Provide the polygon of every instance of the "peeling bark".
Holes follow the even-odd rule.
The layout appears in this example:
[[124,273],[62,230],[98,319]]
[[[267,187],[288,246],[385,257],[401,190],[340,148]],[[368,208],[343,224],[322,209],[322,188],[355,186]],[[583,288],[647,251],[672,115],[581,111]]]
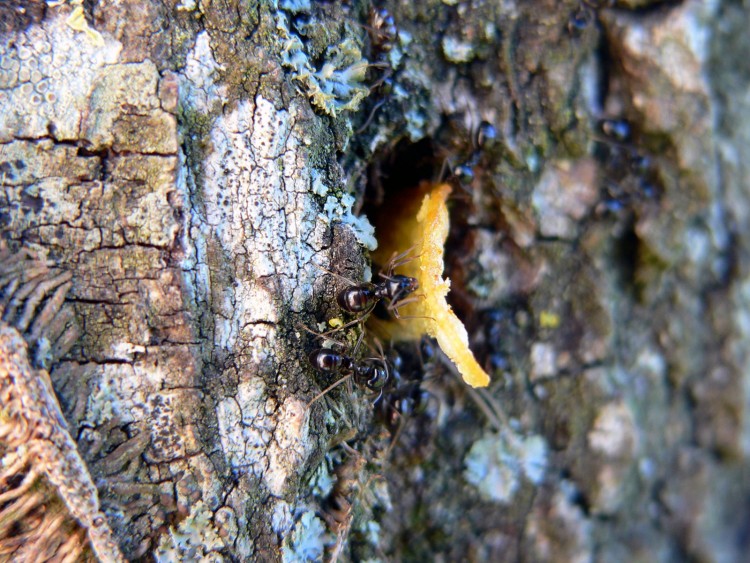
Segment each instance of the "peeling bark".
[[[748,425],[748,262],[747,85],[743,57],[748,9],[729,2],[665,1],[383,4],[380,15],[364,3],[135,1],[87,3],[83,27],[70,21],[75,5],[9,2],[0,7],[0,220],[1,390],[0,559],[22,548],[45,556],[233,560],[379,559],[564,560],[741,560],[746,549]],[[306,361],[325,320],[341,316],[334,297],[346,279],[363,280],[377,233],[390,228],[389,198],[422,180],[444,180],[443,167],[456,171],[445,266],[453,282],[452,304],[467,326],[473,350],[494,381],[485,393],[461,385],[441,355],[410,344],[385,345],[384,356],[422,391],[424,411],[405,420],[344,385],[308,408],[310,400],[332,382]],[[352,348],[362,326],[335,334]],[[497,138],[477,139],[481,121],[493,125]],[[389,400],[417,397],[389,387]]]

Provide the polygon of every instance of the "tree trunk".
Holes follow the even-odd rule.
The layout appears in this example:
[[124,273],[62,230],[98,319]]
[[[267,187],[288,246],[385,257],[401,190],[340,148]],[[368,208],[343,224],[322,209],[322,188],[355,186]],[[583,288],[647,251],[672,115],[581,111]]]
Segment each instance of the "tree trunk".
[[[89,3],[12,0],[0,6],[0,234],[0,390],[4,399],[0,428],[0,559],[329,560],[625,561],[742,561],[748,546],[750,425],[748,241],[743,236],[750,226],[750,144],[747,6],[738,2],[581,1],[395,3],[130,0]],[[355,360],[380,344],[392,372],[416,383],[389,384],[374,410],[370,392],[349,383],[311,401],[339,375],[319,372],[307,360],[332,318],[354,319],[338,309],[336,292],[368,275],[378,235],[394,229],[391,202],[424,180],[454,185],[446,260],[453,308],[465,322],[476,357],[492,378],[486,391],[468,388],[431,342],[377,343],[372,329],[356,322],[332,335]]]

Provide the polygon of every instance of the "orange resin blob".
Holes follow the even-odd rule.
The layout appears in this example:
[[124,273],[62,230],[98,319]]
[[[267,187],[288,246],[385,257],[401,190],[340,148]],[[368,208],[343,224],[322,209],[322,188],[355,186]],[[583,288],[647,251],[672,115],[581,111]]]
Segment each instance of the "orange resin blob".
[[382,233],[378,233],[379,247],[372,257],[376,263],[383,264],[394,254],[410,249],[409,255],[415,258],[398,267],[397,273],[416,278],[419,282],[418,298],[398,308],[401,319],[386,321],[371,318],[367,325],[383,338],[395,340],[415,340],[426,334],[435,338],[443,352],[453,361],[466,383],[473,387],[487,387],[490,378],[476,360],[468,345],[467,331],[446,300],[450,287],[450,280],[442,277],[444,266],[443,261],[444,247],[449,231],[449,217],[446,201],[452,190],[448,184],[422,184],[416,192],[405,194],[400,201],[392,202],[388,209],[387,229],[380,225]]

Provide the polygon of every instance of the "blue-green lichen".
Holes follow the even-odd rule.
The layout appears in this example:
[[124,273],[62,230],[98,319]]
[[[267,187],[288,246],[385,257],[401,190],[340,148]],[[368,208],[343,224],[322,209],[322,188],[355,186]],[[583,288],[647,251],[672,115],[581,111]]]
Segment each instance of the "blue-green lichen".
[[512,433],[496,434],[492,433],[474,443],[465,460],[464,478],[476,487],[481,495],[489,500],[506,503],[512,499],[520,485],[521,476],[525,476],[533,485],[539,485],[544,477],[547,461],[547,444],[541,436],[532,436],[525,438]]
[[293,79],[300,83],[310,99],[314,107],[334,117],[341,112],[357,110],[362,101],[369,93],[369,89],[364,82],[369,62],[362,57],[361,49],[353,39],[345,39],[341,43],[329,46],[325,51],[323,63],[317,69],[311,63],[302,40],[298,35],[290,30],[286,17],[282,13],[277,20],[277,30],[283,42],[282,53],[282,64],[291,70]]
[[282,551],[282,562],[287,563],[298,563],[321,560],[325,547],[327,539],[325,524],[312,511],[306,511],[295,525],[290,535],[285,539]]
[[194,560],[209,561],[220,561],[224,559],[219,552],[227,546],[214,526],[213,519],[214,515],[202,501],[198,501],[191,509],[190,514],[175,527],[171,527],[167,534],[162,534],[154,557],[158,562]]

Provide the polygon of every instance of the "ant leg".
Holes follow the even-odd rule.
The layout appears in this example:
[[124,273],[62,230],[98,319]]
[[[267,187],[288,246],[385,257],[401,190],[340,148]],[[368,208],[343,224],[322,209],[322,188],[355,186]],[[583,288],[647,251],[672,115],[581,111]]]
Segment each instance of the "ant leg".
[[360,334],[357,340],[357,341],[352,349],[351,355],[352,357],[356,356],[356,354],[363,340],[364,336],[364,329]]
[[351,378],[351,373],[341,378],[332,384],[327,387],[322,391],[315,396],[307,405],[306,410],[309,410],[313,404],[337,387],[341,385],[347,381]]
[[443,161],[440,172],[439,172],[436,183],[441,183],[445,182],[446,177],[446,172],[447,170],[452,176],[453,174],[452,166],[447,156]]
[[399,254],[395,251],[387,262],[384,271],[387,273],[383,274],[382,271],[379,275],[385,279],[389,280],[396,268],[405,264],[419,257],[421,254],[410,256],[411,252],[416,248],[416,245],[412,245],[411,247]]
[[394,449],[406,424],[406,416],[394,409],[396,413],[399,417],[399,424],[387,449],[384,456],[385,459],[389,459],[393,449]]
[[[375,105],[371,111],[369,116],[365,123],[355,132],[355,135],[359,135],[365,131],[372,121],[378,109],[384,105],[387,100],[383,99]],[[370,90],[372,91],[380,85],[385,79],[381,79],[372,86]]]
[[383,394],[383,389],[380,389],[380,390],[377,397],[371,403],[373,407],[377,404],[378,401],[382,398]]
[[[406,315],[404,316],[399,313],[399,307],[417,301],[421,297],[419,296],[414,296],[414,297],[403,300],[397,303],[393,307],[389,306],[388,310],[393,312],[394,317],[399,320],[422,319],[428,319],[434,322],[437,320],[434,317],[425,315]],[[421,295],[422,299],[425,296]]]
[[[372,343],[377,349],[376,353],[377,351],[378,357],[375,359],[380,359],[384,361],[385,359],[385,355],[383,347],[380,341],[380,339],[375,336],[374,335],[372,339]],[[372,346],[369,347],[372,349]]]
[[498,420],[504,424],[506,428],[509,427],[509,422],[505,414],[492,396],[487,389],[483,388],[473,389],[483,400],[490,410],[494,413]]
[[403,306],[419,301],[425,298],[425,294],[417,294],[404,298],[400,298],[397,296],[396,298],[392,299],[387,308],[388,311],[393,313],[396,318],[401,318],[398,313],[398,309]]
[[[477,406],[498,432],[504,432],[510,427],[507,417],[499,407],[491,396],[483,389],[475,389],[469,386],[463,386]],[[463,380],[456,367],[439,348],[436,352],[437,357],[446,368],[460,381]]]
[[431,316],[421,315],[408,315],[404,316],[396,315],[394,312],[394,317],[399,320],[404,320],[423,319],[427,319],[436,322],[435,318]]

